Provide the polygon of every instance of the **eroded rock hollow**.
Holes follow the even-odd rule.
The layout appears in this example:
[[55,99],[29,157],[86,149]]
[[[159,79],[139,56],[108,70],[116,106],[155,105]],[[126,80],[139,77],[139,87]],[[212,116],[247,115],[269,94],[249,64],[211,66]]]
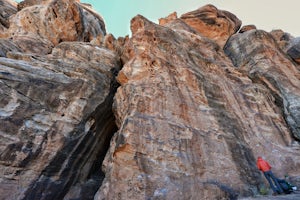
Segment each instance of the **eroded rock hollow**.
[[140,15],[131,20],[131,36],[116,38],[106,31],[103,18],[93,10],[91,6],[74,0],[48,0],[42,1],[26,0],[19,3],[8,0],[0,0],[0,186],[0,199],[48,200],[53,199],[200,199],[235,199],[259,194],[262,187],[269,186],[255,165],[257,156],[264,156],[273,166],[273,171],[279,178],[289,174],[289,181],[299,187],[300,183],[300,92],[299,39],[281,30],[267,31],[257,29],[254,24],[241,27],[242,23],[233,13],[217,9],[214,5],[207,5],[178,17],[175,12],[155,23]]

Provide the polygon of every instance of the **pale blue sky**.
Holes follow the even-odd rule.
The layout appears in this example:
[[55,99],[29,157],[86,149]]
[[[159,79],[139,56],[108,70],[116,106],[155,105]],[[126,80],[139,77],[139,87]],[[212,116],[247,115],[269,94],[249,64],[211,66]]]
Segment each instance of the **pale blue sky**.
[[115,37],[124,36],[130,34],[130,20],[139,13],[152,21],[157,23],[159,18],[164,17],[175,11],[178,13],[178,17],[182,14],[196,9],[202,6],[210,3],[221,9],[229,11],[235,14],[243,23],[243,25],[252,24],[256,25],[260,29],[268,31],[275,29],[281,29],[295,36],[300,36],[300,26],[299,22],[300,18],[300,14],[299,10],[300,6],[300,0],[239,0],[162,0],[82,0],[80,1],[92,4],[93,8],[104,18],[106,26],[107,32],[112,33]]
[[105,19],[106,28],[108,33],[112,33],[116,37],[130,35],[130,20],[139,13],[154,22],[158,24],[158,19],[166,16],[175,11],[178,13],[178,18],[182,14],[196,9],[207,4],[214,4],[217,8],[229,11],[236,15],[242,21],[243,25],[252,24],[256,25],[260,29],[268,31],[275,29],[281,29],[286,32],[287,32],[296,37],[300,37],[300,14],[299,10],[300,6],[300,0],[81,0],[81,2],[90,3],[97,12]]

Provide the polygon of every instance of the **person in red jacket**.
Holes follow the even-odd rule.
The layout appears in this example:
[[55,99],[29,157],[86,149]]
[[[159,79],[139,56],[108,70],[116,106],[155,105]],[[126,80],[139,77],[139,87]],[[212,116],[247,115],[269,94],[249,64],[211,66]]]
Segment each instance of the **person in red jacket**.
[[[262,159],[263,158],[259,156],[257,159],[257,168],[262,171],[264,175],[268,181],[270,185],[270,186],[275,194],[279,193],[279,194],[283,193],[283,191],[277,180],[277,179],[274,175],[271,170],[271,168],[270,164],[266,161]],[[273,182],[275,183],[276,187],[274,186]]]

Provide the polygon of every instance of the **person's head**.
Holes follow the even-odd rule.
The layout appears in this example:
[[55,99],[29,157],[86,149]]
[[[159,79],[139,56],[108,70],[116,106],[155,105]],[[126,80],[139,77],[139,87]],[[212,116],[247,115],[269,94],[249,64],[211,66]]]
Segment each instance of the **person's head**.
[[258,161],[259,160],[263,158],[260,156],[257,157]]

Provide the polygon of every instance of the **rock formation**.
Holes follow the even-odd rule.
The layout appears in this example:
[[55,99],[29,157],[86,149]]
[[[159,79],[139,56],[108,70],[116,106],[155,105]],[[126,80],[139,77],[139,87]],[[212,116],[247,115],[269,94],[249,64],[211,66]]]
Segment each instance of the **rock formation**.
[[9,17],[17,12],[16,5],[17,7],[17,3],[16,2],[12,2],[7,0],[8,1],[0,1],[0,31],[2,32],[6,30],[9,26]]
[[[240,34],[234,35],[228,40],[226,45],[224,48],[225,53],[231,58],[234,65],[242,70],[251,78],[253,82],[266,86],[273,96],[275,102],[281,110],[289,129],[295,138],[300,139],[300,93],[299,95],[300,87],[300,78],[299,69],[284,53],[280,52],[280,49],[272,36],[264,31],[258,30],[253,30]],[[243,44],[240,44],[242,40]]]
[[293,39],[291,43],[290,47],[287,52],[290,57],[299,64],[300,64],[300,37]]
[[[118,55],[109,49],[96,46],[84,41],[88,41],[99,35],[105,35],[105,28],[100,18],[89,20],[93,14],[82,5],[70,1],[52,1],[48,4],[25,7],[11,18],[11,23],[6,32],[7,38],[1,38],[0,77],[0,92],[1,96],[0,107],[0,134],[1,138],[0,145],[1,152],[0,157],[0,175],[1,179],[0,188],[1,199],[56,199],[71,198],[91,199],[100,185],[104,175],[101,171],[101,163],[109,145],[109,141],[116,129],[113,115],[111,111],[112,98],[117,85],[114,80],[114,74],[120,69],[120,60]],[[38,13],[46,14],[49,10],[56,15],[54,20],[45,22],[46,18],[40,17]],[[64,14],[69,11],[73,13],[73,17]],[[32,26],[32,22],[39,26]]]
[[200,8],[194,11],[184,14],[180,17],[184,22],[192,28],[199,32],[203,36],[207,37],[213,40],[217,43],[222,47],[226,42],[229,37],[234,33],[237,32],[241,25],[241,21],[233,14],[227,11],[218,10],[215,6],[211,5],[207,5]]
[[239,33],[243,33],[250,30],[257,29],[255,25],[246,25],[242,27],[239,31]]
[[18,4],[5,0],[0,0],[0,7],[0,151],[0,199],[10,200],[15,199],[41,200],[60,199],[222,199],[232,199],[257,195],[266,182],[255,166],[256,156],[263,156],[274,166],[273,172],[280,177],[288,174],[293,185],[300,186],[300,74],[298,43],[294,37],[280,30],[269,32],[259,30],[253,25],[244,26],[240,32],[241,22],[235,15],[208,5],[177,17],[176,12],[159,20],[160,26],[140,15],[131,20],[132,37],[114,39],[114,35],[106,34],[103,18],[89,6],[74,0],[26,0]]

